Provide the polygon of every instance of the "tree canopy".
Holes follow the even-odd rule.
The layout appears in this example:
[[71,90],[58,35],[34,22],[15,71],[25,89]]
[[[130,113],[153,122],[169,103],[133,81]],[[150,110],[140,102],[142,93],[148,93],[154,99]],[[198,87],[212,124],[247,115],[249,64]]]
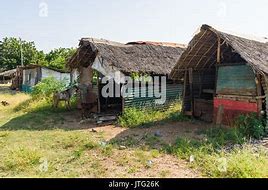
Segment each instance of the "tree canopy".
[[34,42],[28,42],[19,38],[10,37],[12,38],[4,38],[0,43],[0,71],[2,71],[16,68],[19,65],[21,65],[21,56],[23,59],[23,65],[36,64],[58,69],[66,70],[65,65],[66,61],[70,58],[75,51],[75,48],[60,48],[52,50],[47,54],[42,51],[36,49]]

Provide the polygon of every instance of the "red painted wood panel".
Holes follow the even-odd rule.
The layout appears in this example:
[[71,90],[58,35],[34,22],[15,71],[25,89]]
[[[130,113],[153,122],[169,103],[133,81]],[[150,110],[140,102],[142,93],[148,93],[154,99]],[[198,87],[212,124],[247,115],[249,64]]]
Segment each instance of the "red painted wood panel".
[[239,115],[244,114],[255,112],[259,112],[258,111],[257,103],[251,103],[243,101],[237,101],[233,100],[221,99],[214,98],[214,121],[215,121],[217,116],[218,108],[222,104],[224,109],[223,114],[223,119],[222,123],[226,125],[230,125],[233,123],[234,119],[238,117]]
[[224,105],[224,109],[237,110],[251,112],[256,112],[258,111],[257,107],[257,103],[252,103],[240,101],[231,100],[223,99],[219,99],[215,98],[214,101],[214,107],[218,108],[220,104],[221,105]]

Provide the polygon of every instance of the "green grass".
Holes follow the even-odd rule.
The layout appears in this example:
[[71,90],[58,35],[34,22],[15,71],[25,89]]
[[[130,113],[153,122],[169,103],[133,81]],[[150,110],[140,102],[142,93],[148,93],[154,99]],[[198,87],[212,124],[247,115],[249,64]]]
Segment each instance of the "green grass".
[[[72,113],[65,110],[64,106],[56,110],[52,109],[48,101],[42,100],[32,100],[29,94],[17,93],[14,94],[9,91],[0,91],[0,101],[5,100],[9,102],[10,106],[0,106],[0,177],[125,177],[132,176],[137,173],[143,174],[148,171],[152,171],[150,175],[157,177],[172,177],[170,171],[163,169],[157,171],[157,165],[149,161],[160,158],[165,154],[171,154],[187,161],[193,155],[194,161],[189,163],[189,167],[195,168],[202,172],[204,176],[213,177],[268,177],[268,159],[267,150],[257,147],[253,147],[247,144],[243,134],[235,128],[231,129],[215,128],[199,132],[204,136],[203,140],[198,140],[179,138],[175,144],[167,145],[162,142],[161,137],[157,137],[151,134],[144,133],[141,139],[130,136],[108,142],[106,142],[102,133],[92,133],[85,129],[75,128],[69,129],[62,127],[67,124],[72,125],[68,120]],[[133,120],[133,117],[129,120],[124,116],[123,120],[127,126],[130,122],[130,127],[139,126],[149,126],[155,122],[168,121],[184,121],[189,119],[179,114],[180,105],[177,104],[165,112],[157,111],[149,113],[142,112],[141,121],[139,121],[139,117]],[[231,149],[224,148],[235,144],[239,144]],[[126,146],[126,149],[120,150],[121,145]]]
[[[204,176],[213,177],[243,178],[251,178],[268,177],[268,150],[260,146],[254,146],[246,143],[246,140],[237,129],[228,129],[216,128],[205,131],[206,137],[203,141],[191,140],[193,139],[178,138],[176,143],[172,145],[168,145],[164,148],[165,152],[175,155],[179,158],[184,159],[190,162],[190,157],[194,159],[189,164],[189,166],[197,169],[201,171]],[[230,147],[227,149],[228,145]]]
[[[5,100],[9,102],[10,106],[0,106],[0,177],[125,177],[132,176],[136,173],[146,170],[155,170],[148,163],[148,159],[158,158],[162,154],[157,150],[144,150],[135,146],[134,142],[130,138],[128,144],[134,146],[120,151],[119,144],[106,142],[102,132],[92,133],[88,129],[80,128],[78,122],[74,123],[70,123],[70,117],[74,112],[67,111],[63,105],[58,109],[52,109],[50,103],[45,99],[33,100],[29,94],[19,93],[12,93],[7,90],[2,92],[0,87],[0,100]],[[159,141],[151,136],[145,136],[146,142],[150,144]],[[73,127],[69,129],[63,126],[73,124],[77,125],[77,128]],[[157,172],[151,172],[156,177],[160,176]]]
[[172,121],[189,121],[189,118],[188,118],[182,114],[181,113],[181,103],[179,102],[175,102],[166,110],[159,110],[151,108],[137,109],[139,108],[129,108],[125,109],[123,114],[119,117],[118,122],[122,127],[132,128],[133,127],[147,126],[151,126],[157,123]]

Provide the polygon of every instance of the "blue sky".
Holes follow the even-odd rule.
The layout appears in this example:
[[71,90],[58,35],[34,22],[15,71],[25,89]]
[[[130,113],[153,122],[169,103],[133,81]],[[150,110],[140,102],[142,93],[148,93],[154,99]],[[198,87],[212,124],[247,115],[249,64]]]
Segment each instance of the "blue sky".
[[254,1],[246,0],[187,0],[183,1],[179,0],[60,0],[9,0],[0,2],[0,38],[13,36],[22,38],[26,40],[35,41],[37,48],[47,51],[59,47],[77,47],[80,37],[90,37],[103,38],[121,42],[141,40],[164,41],[182,43],[188,43],[194,33],[200,25],[204,23],[240,33],[251,34],[257,36],[268,36],[268,27],[267,23],[268,13],[268,0],[256,0]]

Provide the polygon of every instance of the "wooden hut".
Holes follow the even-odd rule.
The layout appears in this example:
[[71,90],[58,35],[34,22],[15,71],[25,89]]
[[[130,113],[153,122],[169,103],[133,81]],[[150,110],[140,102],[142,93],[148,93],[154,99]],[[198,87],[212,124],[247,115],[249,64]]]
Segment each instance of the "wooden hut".
[[175,80],[184,80],[183,105],[183,110],[185,114],[192,115],[207,121],[213,121],[218,124],[222,123],[228,125],[230,125],[238,115],[253,112],[260,114],[268,111],[268,107],[266,101],[268,94],[267,90],[268,58],[268,44],[265,38],[260,39],[244,37],[226,33],[215,29],[207,25],[203,25],[190,42],[186,50],[182,55],[171,73],[171,77]]
[[71,79],[70,74],[70,72],[63,71],[58,69],[50,68],[45,66],[35,65],[31,64],[31,65],[17,67],[16,72],[16,74],[12,82],[12,88],[14,89],[18,89],[25,92],[31,92],[33,86],[35,85],[43,79],[49,77],[54,77],[58,80],[66,80],[67,83],[69,83]]
[[[140,73],[152,76],[168,76],[185,48],[185,46],[173,43],[141,42],[132,42],[125,44],[101,39],[83,38],[80,41],[78,50],[69,61],[68,65],[73,71],[76,70],[79,74],[79,84],[84,87],[85,91],[83,94],[89,98],[81,98],[81,103],[96,105],[91,111],[104,112],[122,112],[124,108],[134,106],[152,106],[154,98],[135,98],[134,96],[122,97],[109,97],[104,98],[101,94],[102,88],[106,85],[101,83],[101,80],[104,76],[109,77],[114,80],[116,72],[120,72],[120,76],[129,76],[135,73]],[[182,85],[175,84],[171,81],[167,81],[167,99],[170,100],[177,99],[181,91]],[[120,89],[124,81],[116,82]],[[146,90],[141,87],[140,91]]]
[[13,77],[15,76],[16,70],[17,69],[10,69],[12,70],[8,70],[0,73],[0,83],[3,84],[9,83],[11,82]]

